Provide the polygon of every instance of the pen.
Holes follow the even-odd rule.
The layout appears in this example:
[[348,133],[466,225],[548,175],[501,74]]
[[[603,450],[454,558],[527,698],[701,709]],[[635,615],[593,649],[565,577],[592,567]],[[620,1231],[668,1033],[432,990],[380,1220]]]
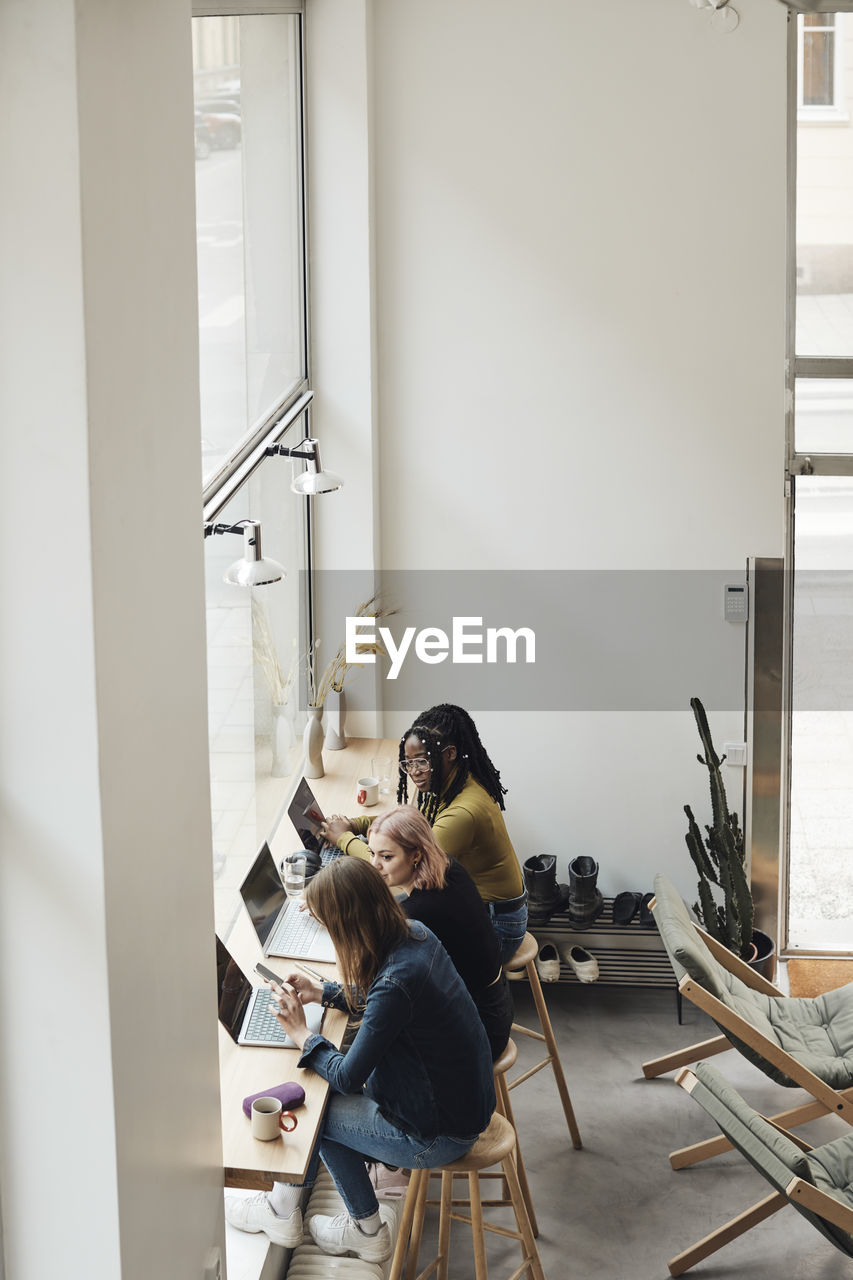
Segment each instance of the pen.
[[292,962],[294,966],[321,983],[330,980],[320,973],[299,961],[293,960]]

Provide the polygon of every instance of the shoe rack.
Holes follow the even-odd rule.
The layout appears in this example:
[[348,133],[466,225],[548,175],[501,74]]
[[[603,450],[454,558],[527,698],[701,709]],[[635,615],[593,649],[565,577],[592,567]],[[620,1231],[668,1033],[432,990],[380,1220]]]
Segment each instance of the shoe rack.
[[557,913],[545,924],[529,924],[528,928],[541,946],[546,941],[554,942],[560,956],[560,982],[582,985],[563,955],[573,944],[583,947],[596,958],[599,968],[598,984],[620,986],[635,986],[669,988],[676,993],[678,1021],[682,1022],[678,989],[671,963],[656,927],[643,927],[639,921],[639,912],[628,925],[615,924],[612,917],[613,899],[605,898],[603,912],[595,921],[581,928],[572,927],[563,913]]

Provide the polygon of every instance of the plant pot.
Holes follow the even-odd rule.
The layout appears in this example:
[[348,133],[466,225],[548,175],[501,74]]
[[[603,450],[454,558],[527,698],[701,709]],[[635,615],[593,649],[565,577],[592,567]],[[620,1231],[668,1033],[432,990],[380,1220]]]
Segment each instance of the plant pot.
[[289,775],[291,766],[290,754],[295,742],[293,726],[289,717],[289,705],[274,704],[272,708],[272,724],[271,741],[272,753],[271,776],[276,777],[285,777]]
[[754,929],[752,936],[755,955],[745,961],[748,965],[768,981],[772,981],[775,973],[776,951],[775,944],[772,938],[761,930]]
[[344,690],[331,689],[326,697],[325,708],[326,730],[324,746],[329,750],[343,750],[347,745],[345,730],[346,704]]

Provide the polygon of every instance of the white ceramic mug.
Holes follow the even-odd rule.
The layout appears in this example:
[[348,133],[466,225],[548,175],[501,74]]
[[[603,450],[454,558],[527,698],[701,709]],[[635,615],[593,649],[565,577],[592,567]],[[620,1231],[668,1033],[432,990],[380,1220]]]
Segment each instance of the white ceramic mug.
[[251,1112],[251,1124],[253,1137],[263,1141],[270,1141],[278,1138],[282,1131],[290,1132],[297,1127],[297,1118],[292,1112],[284,1110],[279,1099],[269,1096],[265,1096],[253,1100]]
[[371,806],[378,803],[379,795],[379,780],[375,777],[366,777],[358,780],[357,801],[359,805],[366,806]]

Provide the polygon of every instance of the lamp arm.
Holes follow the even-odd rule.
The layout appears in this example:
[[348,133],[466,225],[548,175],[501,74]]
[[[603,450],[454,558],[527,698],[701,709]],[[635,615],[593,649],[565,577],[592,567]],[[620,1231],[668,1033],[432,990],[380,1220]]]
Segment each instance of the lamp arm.
[[205,523],[203,533],[204,538],[214,535],[229,533],[241,534],[245,532],[244,523],[233,525],[218,523]]
[[308,452],[290,448],[279,444],[268,446],[264,453],[268,456],[283,456],[297,458],[309,461],[314,459],[316,455],[315,451]]

